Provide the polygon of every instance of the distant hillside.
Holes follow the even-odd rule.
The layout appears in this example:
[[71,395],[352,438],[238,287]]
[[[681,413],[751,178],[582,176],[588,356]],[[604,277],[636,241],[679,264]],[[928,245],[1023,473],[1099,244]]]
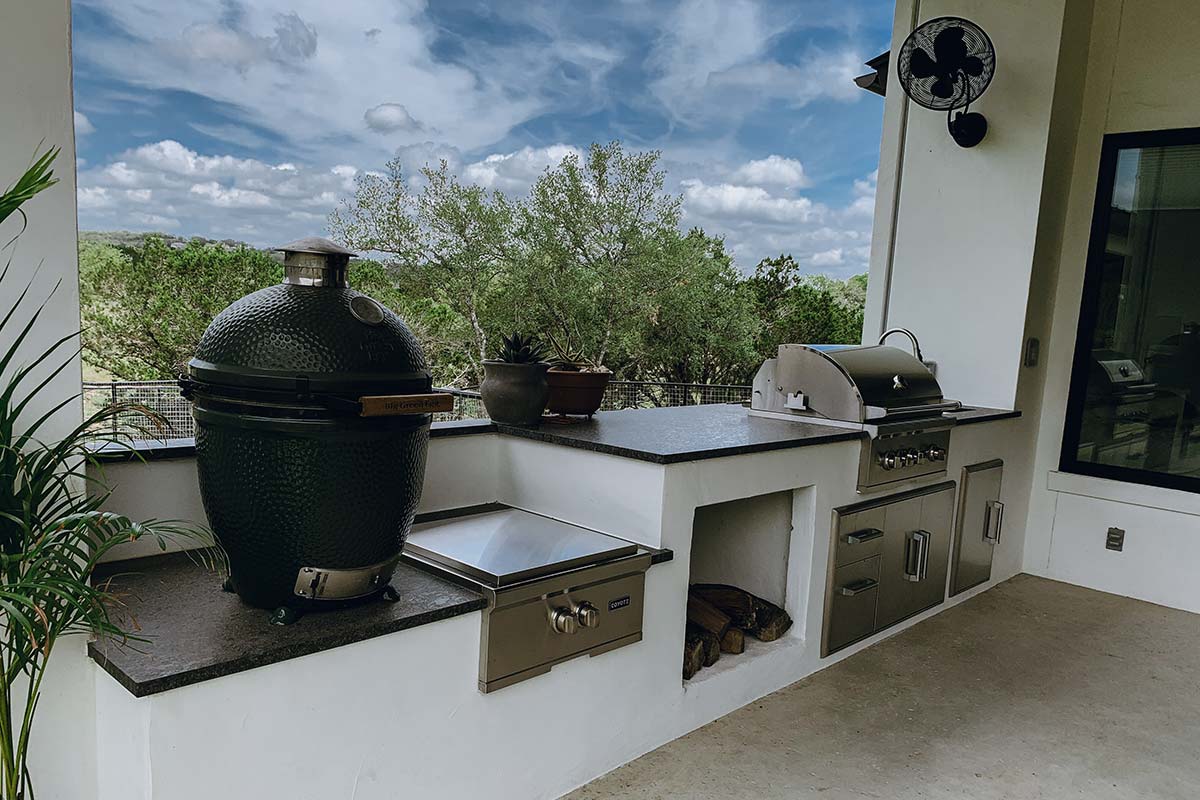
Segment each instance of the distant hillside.
[[243,247],[251,249],[259,249],[245,242],[231,239],[215,240],[202,237],[181,237],[165,233],[151,232],[107,231],[80,231],[79,236],[80,241],[126,247],[141,248],[147,237],[159,237],[170,246],[174,248],[182,248],[190,241],[196,241],[208,245],[218,245],[227,250],[233,250]]

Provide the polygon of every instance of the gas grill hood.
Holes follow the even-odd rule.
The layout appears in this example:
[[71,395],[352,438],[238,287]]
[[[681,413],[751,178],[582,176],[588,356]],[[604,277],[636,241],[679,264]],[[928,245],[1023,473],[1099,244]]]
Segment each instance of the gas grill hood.
[[774,385],[768,388],[777,396],[759,398],[759,387],[756,380],[754,403],[762,402],[767,410],[786,410],[843,422],[877,424],[917,417],[939,416],[941,412],[958,408],[958,403],[945,401],[938,383],[931,371],[916,357],[897,348],[885,345],[863,346],[785,344],[779,346],[774,366]]

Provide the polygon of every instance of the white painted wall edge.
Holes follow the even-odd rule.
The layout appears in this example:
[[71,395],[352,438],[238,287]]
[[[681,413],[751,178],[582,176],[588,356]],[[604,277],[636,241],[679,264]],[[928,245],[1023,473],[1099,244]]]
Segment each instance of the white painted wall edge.
[[1047,489],[1051,491],[1116,502],[1160,510],[1200,516],[1200,495],[1188,492],[1124,482],[1052,470],[1047,474]]

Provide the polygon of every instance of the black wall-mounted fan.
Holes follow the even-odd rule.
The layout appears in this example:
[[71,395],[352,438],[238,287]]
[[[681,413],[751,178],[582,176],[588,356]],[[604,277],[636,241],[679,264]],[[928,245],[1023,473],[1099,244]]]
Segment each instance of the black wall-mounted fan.
[[981,113],[969,111],[970,105],[986,90],[994,74],[996,58],[995,49],[988,35],[975,23],[959,17],[939,17],[921,24],[907,38],[901,47],[897,63],[898,78],[906,94],[916,103],[931,110],[947,111],[947,126],[952,137],[961,147],[973,147],[981,142],[987,131],[987,121]]

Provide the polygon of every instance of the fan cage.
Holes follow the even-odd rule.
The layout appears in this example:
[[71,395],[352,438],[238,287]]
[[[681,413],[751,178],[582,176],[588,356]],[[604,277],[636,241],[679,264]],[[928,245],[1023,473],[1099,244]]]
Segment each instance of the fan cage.
[[[904,91],[913,101],[926,108],[938,111],[948,111],[958,108],[966,108],[986,90],[994,74],[996,57],[994,46],[986,32],[975,23],[959,17],[946,16],[932,19],[920,25],[907,37],[900,50],[897,66],[898,77]],[[923,49],[932,56],[934,42],[938,34],[951,27],[961,27],[964,31],[964,41],[968,54],[978,58],[984,63],[981,75],[974,77],[961,74],[955,86],[959,89],[949,99],[933,95],[932,88],[938,77],[919,78],[912,75],[911,61],[914,50]]]

